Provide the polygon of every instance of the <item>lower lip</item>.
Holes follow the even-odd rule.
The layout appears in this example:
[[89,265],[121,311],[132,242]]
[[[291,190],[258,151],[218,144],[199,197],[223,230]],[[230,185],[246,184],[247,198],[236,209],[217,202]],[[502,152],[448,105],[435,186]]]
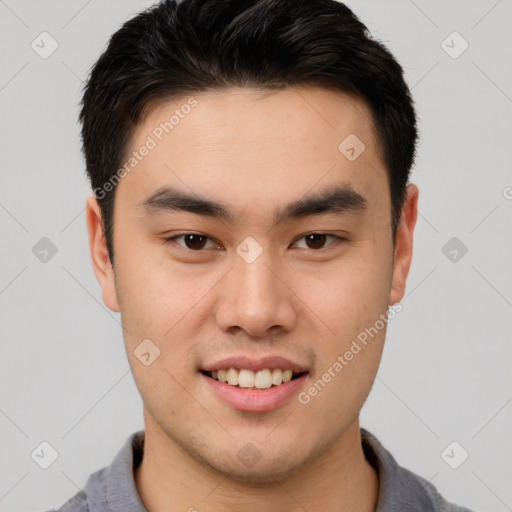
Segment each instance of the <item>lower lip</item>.
[[204,374],[200,373],[201,376],[220,399],[229,405],[240,411],[261,412],[273,410],[285,404],[293,395],[297,394],[300,389],[303,385],[308,374],[306,373],[295,379],[267,389],[248,389],[238,388],[211,378]]

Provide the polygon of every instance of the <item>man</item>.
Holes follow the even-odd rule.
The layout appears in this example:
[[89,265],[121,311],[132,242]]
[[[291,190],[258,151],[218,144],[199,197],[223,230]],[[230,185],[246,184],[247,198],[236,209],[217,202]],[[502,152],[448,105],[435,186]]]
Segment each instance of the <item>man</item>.
[[83,148],[94,193],[88,200],[86,211],[91,260],[108,308],[121,314],[127,357],[144,404],[145,430],[131,435],[111,465],[90,476],[85,487],[58,510],[77,511],[267,511],[468,511],[444,500],[432,484],[402,467],[371,433],[360,427],[358,417],[374,381],[382,353],[387,321],[403,297],[412,255],[419,189],[408,181],[417,139],[415,112],[400,66],[383,46],[369,37],[365,27],[345,6],[332,0],[188,0],[164,1],[127,22],[115,35],[94,67],[86,86],[81,113]]

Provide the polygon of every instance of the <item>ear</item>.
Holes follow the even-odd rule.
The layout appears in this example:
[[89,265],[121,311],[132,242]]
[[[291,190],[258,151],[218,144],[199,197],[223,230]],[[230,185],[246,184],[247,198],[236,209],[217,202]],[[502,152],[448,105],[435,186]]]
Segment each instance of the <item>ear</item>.
[[394,256],[393,274],[389,305],[393,305],[401,300],[404,296],[407,276],[409,272],[413,250],[413,233],[417,218],[417,210],[419,191],[417,186],[413,184],[408,184],[406,191],[406,199],[402,208],[400,221],[398,226]]
[[102,295],[103,301],[108,308],[116,312],[120,311],[114,279],[114,271],[109,258],[106,242],[103,230],[101,210],[95,196],[92,195],[88,197],[86,204],[86,220],[88,235],[90,256],[94,273],[102,289]]

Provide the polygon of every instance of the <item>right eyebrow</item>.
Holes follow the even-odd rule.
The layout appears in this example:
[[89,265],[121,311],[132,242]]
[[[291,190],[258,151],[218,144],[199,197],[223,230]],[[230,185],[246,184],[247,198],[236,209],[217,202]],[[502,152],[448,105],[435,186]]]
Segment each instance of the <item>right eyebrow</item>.
[[160,188],[136,207],[142,207],[150,214],[152,214],[169,211],[185,211],[226,221],[231,224],[235,222],[236,217],[232,209],[219,202],[193,195],[173,187],[164,186]]

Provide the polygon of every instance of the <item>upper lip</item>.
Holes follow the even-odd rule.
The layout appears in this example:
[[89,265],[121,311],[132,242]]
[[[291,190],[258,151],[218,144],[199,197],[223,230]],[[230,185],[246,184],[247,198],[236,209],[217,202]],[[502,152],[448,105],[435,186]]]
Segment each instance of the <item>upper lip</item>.
[[274,369],[291,370],[295,373],[301,373],[309,371],[303,366],[285,357],[274,355],[255,358],[244,355],[234,356],[226,357],[209,364],[207,364],[201,368],[204,371],[209,371],[233,368],[240,369],[248,369],[254,372],[265,369],[273,370]]

